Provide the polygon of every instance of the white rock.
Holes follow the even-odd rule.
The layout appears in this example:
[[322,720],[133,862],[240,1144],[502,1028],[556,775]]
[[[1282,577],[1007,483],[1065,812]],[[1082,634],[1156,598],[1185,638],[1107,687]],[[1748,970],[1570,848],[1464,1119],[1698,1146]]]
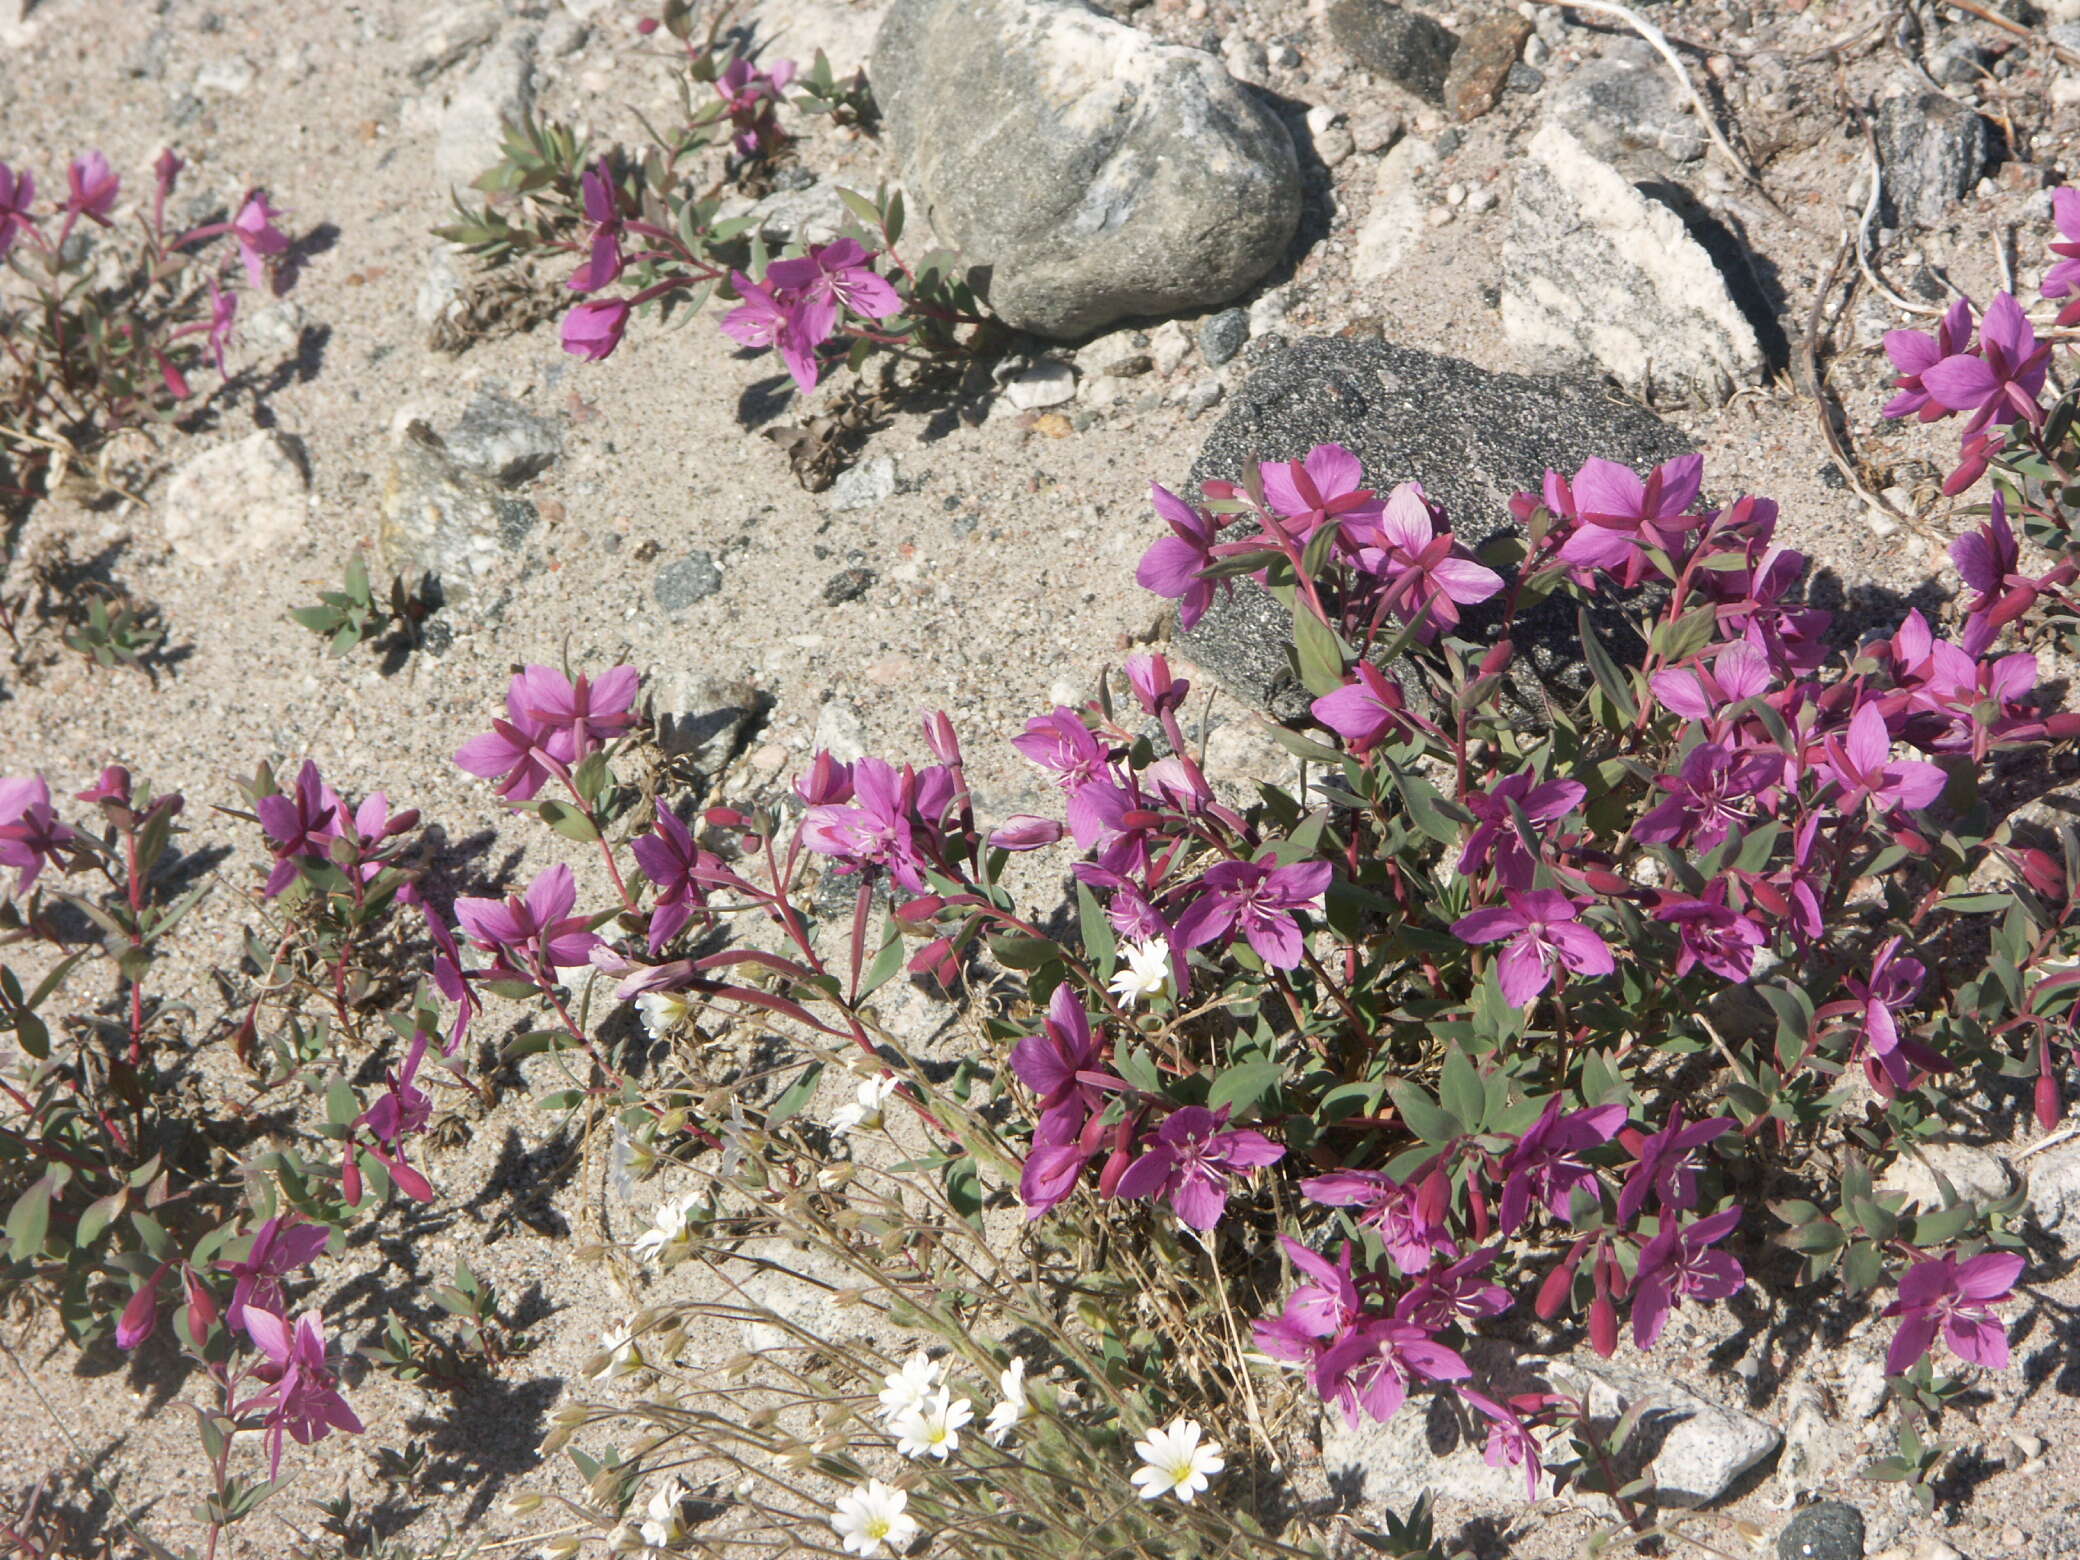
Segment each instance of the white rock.
[[252,87],[255,77],[255,69],[250,60],[242,55],[233,54],[212,59],[201,67],[195,79],[196,92],[213,92],[231,96],[241,96]]
[[1253,339],[1277,330],[1282,323],[1287,312],[1287,302],[1279,294],[1272,292],[1263,295],[1251,303],[1248,310],[1250,334]]
[[2026,1161],[2031,1201],[2035,1221],[2043,1230],[2062,1234],[2068,1241],[2080,1234],[2080,1140],[2070,1140]]
[[499,160],[506,123],[516,123],[533,109],[534,32],[510,31],[494,44],[459,83],[441,112],[433,166],[438,179],[456,187],[465,187]]
[[300,343],[304,317],[301,307],[293,300],[281,299],[253,311],[251,315],[239,323],[237,335],[241,347],[248,355],[263,362],[273,362],[294,355]]
[[1784,1419],[1784,1443],[1774,1471],[1778,1509],[1794,1508],[1805,1495],[1827,1486],[1834,1475],[1842,1469],[1855,1451],[1850,1436],[1842,1427],[1830,1421],[1823,1408],[1819,1392],[1809,1384],[1800,1384],[1790,1389],[1778,1405]]
[[831,507],[838,510],[851,510],[871,507],[894,494],[898,484],[898,471],[895,457],[878,456],[854,466],[841,474],[831,487]]
[[1438,156],[1429,141],[1407,136],[1395,144],[1379,161],[1371,212],[1357,235],[1351,261],[1352,280],[1362,284],[1380,281],[1392,274],[1414,250],[1422,236],[1427,201],[1417,182],[1438,167]]
[[1006,398],[1015,409],[1028,410],[1062,404],[1074,399],[1076,392],[1075,374],[1068,364],[1050,360],[1038,363],[1012,376],[1003,387]]
[[426,10],[407,43],[407,71],[415,80],[424,81],[452,67],[495,40],[502,24],[503,10],[496,0],[452,0]]
[[812,742],[812,750],[828,752],[836,760],[846,763],[856,762],[865,752],[862,722],[859,713],[844,700],[832,699],[823,704],[819,713]]
[[1583,1396],[1593,1416],[1613,1417],[1645,1404],[1639,1435],[1647,1445],[1659,1441],[1646,1470],[1661,1504],[1684,1507],[1705,1505],[1721,1497],[1746,1472],[1777,1449],[1783,1438],[1775,1428],[1751,1415],[1716,1405],[1672,1381],[1649,1373],[1592,1359],[1569,1357],[1550,1362],[1546,1372],[1557,1388]]
[[442,244],[430,253],[426,271],[415,296],[415,314],[422,324],[431,325],[446,317],[460,299],[464,280],[455,265],[450,245]]
[[1191,338],[1180,322],[1173,320],[1165,323],[1152,332],[1149,350],[1156,372],[1165,377],[1175,373],[1191,350],[1192,344]]
[[308,523],[308,477],[300,441],[272,431],[263,431],[192,457],[169,481],[158,508],[165,538],[176,554],[188,562],[211,568],[270,555],[303,537]]
[[1634,394],[1719,402],[1762,375],[1765,360],[1753,327],[1741,312],[1709,253],[1691,237],[1676,211],[1646,195],[1557,124],[1547,123],[1529,143],[1530,158],[1518,166],[1510,230],[1504,254],[1501,318],[1506,337],[1539,365],[1601,366]]
[[1318,104],[1308,109],[1305,116],[1306,125],[1311,135],[1318,137],[1334,126],[1343,122],[1346,116],[1343,111],[1326,104]]
[[2007,1195],[2014,1188],[2014,1173],[2005,1160],[1991,1150],[1962,1144],[1933,1144],[1903,1155],[1876,1182],[1878,1192],[1901,1192],[1925,1210],[1941,1207],[1945,1200],[1937,1183],[1938,1172],[1949,1181],[1960,1198],[1976,1201],[1995,1201]]

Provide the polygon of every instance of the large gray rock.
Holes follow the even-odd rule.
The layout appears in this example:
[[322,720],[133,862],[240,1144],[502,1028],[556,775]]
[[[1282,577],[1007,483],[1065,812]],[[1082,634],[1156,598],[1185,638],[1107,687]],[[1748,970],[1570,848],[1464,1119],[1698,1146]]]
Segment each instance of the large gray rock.
[[506,396],[479,390],[454,426],[443,435],[448,454],[458,463],[506,486],[515,486],[544,471],[561,455],[563,445],[561,424],[539,416]]
[[1945,222],[1953,205],[1973,189],[1987,167],[1993,139],[1991,125],[1981,116],[1939,92],[1910,86],[1878,104],[1876,134],[1885,183],[1886,219],[1893,225],[1932,227]]
[[904,187],[943,240],[959,250],[992,309],[1013,326],[1060,339],[1083,336],[1119,318],[1209,307],[1235,297],[1279,261],[1298,226],[1300,183],[1295,152],[1283,125],[1203,51],[1159,42],[1077,0],[894,0],[877,38],[870,72]]
[[1614,39],[1603,53],[1563,75],[1546,99],[1546,118],[1562,125],[1595,154],[1610,160],[1629,152],[1647,151],[1681,163],[1702,157],[1708,140],[1687,98],[1656,51],[1641,39]]
[[[1570,472],[1592,454],[1642,468],[1692,448],[1678,429],[1580,382],[1491,373],[1464,361],[1378,342],[1331,337],[1307,339],[1273,353],[1236,389],[1180,491],[1195,498],[1202,481],[1238,478],[1249,461],[1301,459],[1317,443],[1342,443],[1362,460],[1369,485],[1380,491],[1414,478],[1449,509],[1454,530],[1473,551],[1515,524],[1506,505],[1515,492],[1536,489],[1548,467]],[[1243,699],[1288,719],[1304,713],[1309,700],[1288,669],[1288,609],[1244,579],[1222,594],[1178,647]],[[1542,712],[1541,682],[1570,697],[1587,688],[1573,607],[1556,599],[1519,616],[1516,696],[1527,715]],[[1638,642],[1614,607],[1596,620],[1605,643],[1621,658]],[[1461,633],[1476,640],[1493,637],[1498,609],[1484,605],[1466,609]]]
[[399,434],[383,490],[377,537],[377,560],[385,570],[403,576],[410,586],[431,575],[444,602],[452,606],[473,599],[478,581],[497,563],[500,552],[516,550],[539,517],[533,505],[509,495],[492,479],[455,460],[438,434],[421,421],[413,421]]
[[1766,361],[1754,327],[1741,311],[1714,260],[1673,208],[1636,186],[1559,124],[1548,123],[1531,139],[1528,158],[1518,165],[1510,229],[1504,252],[1501,317],[1505,335],[1536,360],[1557,366],[1600,367],[1641,398],[1724,402],[1738,386],[1760,380]]
[[439,181],[463,189],[498,162],[507,126],[519,123],[533,109],[535,32],[516,28],[505,31],[456,85],[439,116],[433,168]]

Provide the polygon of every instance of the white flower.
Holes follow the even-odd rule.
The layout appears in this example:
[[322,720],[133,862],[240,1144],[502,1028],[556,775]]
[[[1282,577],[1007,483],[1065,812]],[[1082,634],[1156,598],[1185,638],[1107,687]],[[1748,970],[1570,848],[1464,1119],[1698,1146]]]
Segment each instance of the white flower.
[[1138,1487],[1141,1498],[1150,1501],[1173,1491],[1181,1501],[1188,1503],[1225,1467],[1219,1443],[1201,1443],[1201,1428],[1197,1421],[1179,1418],[1166,1427],[1151,1431],[1146,1439],[1136,1442],[1134,1449],[1145,1465],[1133,1473],[1132,1482]]
[[985,1438],[993,1445],[1001,1445],[1008,1433],[1022,1421],[1028,1405],[1024,1384],[1026,1364],[1022,1357],[1014,1357],[1010,1366],[999,1375],[1002,1400],[993,1407],[988,1416],[984,1432]]
[[653,1493],[646,1507],[647,1519],[640,1524],[640,1532],[645,1544],[655,1550],[666,1550],[683,1541],[686,1535],[680,1509],[686,1493],[684,1487],[676,1477],[668,1480]]
[[830,1522],[847,1552],[867,1558],[879,1554],[885,1543],[892,1554],[901,1554],[916,1539],[919,1524],[906,1514],[907,1494],[875,1479],[838,1499]]
[[892,1421],[924,1405],[938,1384],[944,1367],[919,1351],[898,1371],[885,1376],[883,1390],[878,1394],[883,1420]]
[[951,1400],[948,1391],[942,1388],[920,1407],[911,1410],[896,1420],[891,1429],[898,1439],[897,1450],[904,1456],[915,1459],[930,1455],[943,1461],[958,1449],[960,1429],[973,1419],[972,1407],[969,1399]]
[[687,1193],[660,1206],[654,1215],[652,1227],[637,1236],[633,1243],[633,1251],[638,1258],[649,1260],[666,1259],[675,1261],[689,1253],[692,1242],[690,1216],[701,1200],[698,1193]]
[[690,1005],[684,993],[667,991],[646,991],[637,996],[636,1003],[643,1026],[653,1040],[661,1040],[685,1018]]
[[633,1373],[643,1367],[644,1361],[631,1325],[605,1330],[600,1335],[601,1345],[605,1355],[604,1363],[592,1373],[592,1379],[601,1381]]
[[892,1077],[879,1077],[862,1082],[857,1090],[855,1102],[841,1106],[831,1116],[831,1128],[839,1134],[845,1135],[857,1130],[875,1130],[883,1125],[883,1105],[898,1087],[898,1080]]
[[1110,980],[1110,990],[1122,1002],[1129,1005],[1169,994],[1173,975],[1170,949],[1166,939],[1157,939],[1127,943],[1122,950],[1123,963]]

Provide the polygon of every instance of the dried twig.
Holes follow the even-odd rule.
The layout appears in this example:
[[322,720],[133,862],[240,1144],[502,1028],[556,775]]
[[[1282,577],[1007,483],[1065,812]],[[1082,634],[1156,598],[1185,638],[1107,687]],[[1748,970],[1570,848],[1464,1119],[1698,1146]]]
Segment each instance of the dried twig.
[[1870,506],[1921,531],[1921,524],[1864,483],[1857,463],[1837,424],[1837,410],[1830,397],[1819,358],[1819,340],[1826,301],[1850,252],[1861,247],[1859,238],[1846,235],[1814,297],[1801,344],[1801,354],[1821,433],[1834,465],[1851,487]]
[[2063,64],[2080,65],[2080,53],[2017,22],[1969,0],[1941,0],[1942,3],[2005,31],[2021,39],[2029,46],[2049,49]]

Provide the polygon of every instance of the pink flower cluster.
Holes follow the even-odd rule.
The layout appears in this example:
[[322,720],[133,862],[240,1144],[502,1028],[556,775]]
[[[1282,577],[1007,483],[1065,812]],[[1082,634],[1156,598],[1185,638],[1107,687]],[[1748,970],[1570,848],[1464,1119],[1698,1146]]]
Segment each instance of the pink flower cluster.
[[818,349],[836,333],[842,315],[847,312],[871,322],[900,314],[903,301],[888,280],[873,270],[873,255],[854,239],[842,238],[826,245],[813,245],[800,258],[777,260],[768,265],[762,284],[735,270],[730,282],[744,302],[722,319],[721,330],[748,348],[777,350],[798,387],[805,394],[814,389],[820,376]]

